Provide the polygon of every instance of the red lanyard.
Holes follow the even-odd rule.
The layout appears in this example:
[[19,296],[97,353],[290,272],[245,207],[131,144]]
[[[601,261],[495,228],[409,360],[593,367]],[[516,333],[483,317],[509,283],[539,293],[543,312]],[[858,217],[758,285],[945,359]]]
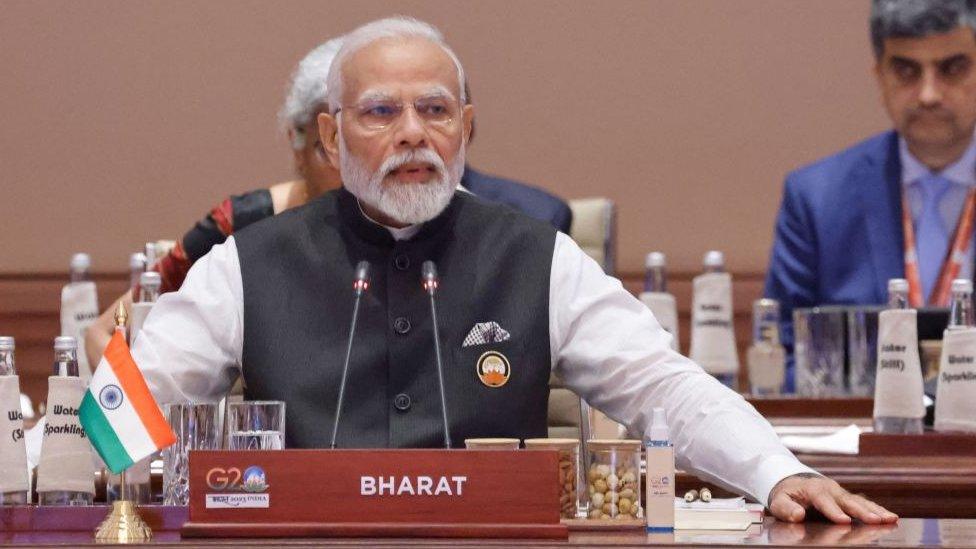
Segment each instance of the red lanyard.
[[[976,189],[970,189],[952,240],[952,245],[942,266],[939,277],[928,302],[929,306],[948,307],[951,283],[957,277],[966,256],[972,238],[974,217],[974,208],[976,208]],[[912,307],[918,308],[926,304],[923,297],[918,267],[918,259],[915,235],[907,198],[903,196],[902,214],[905,249],[904,253],[906,278],[909,284],[909,302]]]

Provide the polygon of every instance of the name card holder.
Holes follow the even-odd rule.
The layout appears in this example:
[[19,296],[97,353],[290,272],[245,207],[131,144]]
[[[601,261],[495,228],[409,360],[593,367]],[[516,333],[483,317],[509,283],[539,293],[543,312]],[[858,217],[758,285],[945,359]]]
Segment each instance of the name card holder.
[[558,473],[556,451],[405,450],[190,451],[189,456],[189,519],[181,531],[184,537],[271,537],[522,538],[567,539],[569,530],[560,521]]

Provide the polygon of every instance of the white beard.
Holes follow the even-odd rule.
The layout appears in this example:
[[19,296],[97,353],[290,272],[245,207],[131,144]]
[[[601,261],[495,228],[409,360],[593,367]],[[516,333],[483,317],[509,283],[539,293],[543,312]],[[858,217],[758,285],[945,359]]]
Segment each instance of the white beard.
[[[441,158],[431,149],[416,149],[394,154],[386,158],[378,170],[371,173],[362,161],[349,151],[340,130],[339,140],[341,177],[344,185],[359,201],[377,210],[386,216],[400,223],[411,225],[426,222],[436,217],[446,208],[459,184],[463,173],[465,162],[465,152],[463,143],[450,166],[446,166]],[[395,181],[387,184],[383,181],[393,171],[406,164],[415,162],[430,163],[436,172],[433,180],[422,183],[406,183]]]

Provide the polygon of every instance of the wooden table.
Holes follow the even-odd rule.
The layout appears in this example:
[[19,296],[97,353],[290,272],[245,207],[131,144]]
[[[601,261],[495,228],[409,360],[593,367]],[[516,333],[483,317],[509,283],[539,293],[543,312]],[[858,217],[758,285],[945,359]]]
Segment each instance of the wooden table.
[[[806,455],[800,454],[799,460],[833,479],[852,492],[863,494],[902,517],[917,517],[976,518],[976,459],[963,457],[903,457],[891,456],[877,457]],[[679,495],[688,490],[708,486],[717,497],[728,497],[733,495],[688,474],[679,474],[675,485]]]
[[[158,547],[239,547],[258,546],[303,547],[331,546],[346,547],[440,546],[449,547],[503,547],[508,546],[531,547],[632,547],[739,546],[744,545],[774,547],[814,546],[835,547],[915,547],[921,545],[936,547],[976,548],[976,520],[932,519],[902,519],[898,524],[885,526],[849,525],[836,525],[820,522],[789,524],[770,519],[743,532],[713,531],[679,531],[673,534],[646,534],[642,531],[605,531],[571,532],[568,541],[534,540],[442,540],[429,538],[407,539],[242,539],[181,540],[178,528],[186,518],[186,508],[150,506],[141,510],[141,515],[154,527],[155,537],[149,544]],[[23,510],[0,509],[0,543],[14,545],[77,547],[96,547],[92,534],[94,527],[109,510],[105,505],[86,508],[34,509],[29,512],[37,515],[28,529]]]

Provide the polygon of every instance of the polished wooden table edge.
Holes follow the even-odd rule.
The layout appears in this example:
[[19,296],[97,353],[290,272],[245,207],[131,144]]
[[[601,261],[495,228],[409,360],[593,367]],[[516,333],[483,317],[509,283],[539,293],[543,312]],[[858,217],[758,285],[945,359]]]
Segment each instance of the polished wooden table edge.
[[306,522],[262,523],[237,523],[196,522],[190,521],[185,524],[180,532],[184,538],[397,538],[461,538],[484,539],[541,539],[566,540],[569,536],[569,529],[561,523],[544,524],[412,523],[320,523]]
[[[158,547],[252,547],[263,546],[286,547],[396,547],[400,546],[421,547],[427,546],[448,547],[643,547],[728,547],[755,546],[784,548],[802,546],[837,547],[918,547],[976,548],[976,520],[904,519],[897,524],[874,526],[860,524],[844,525],[817,522],[790,524],[769,519],[762,525],[757,524],[745,531],[680,531],[664,534],[652,534],[637,530],[612,532],[571,532],[568,539],[508,539],[504,538],[452,539],[426,537],[378,538],[220,538],[206,539],[180,538],[177,532],[159,532],[147,545]],[[67,533],[43,532],[6,535],[0,531],[0,543],[41,546],[97,547],[91,533]]]

